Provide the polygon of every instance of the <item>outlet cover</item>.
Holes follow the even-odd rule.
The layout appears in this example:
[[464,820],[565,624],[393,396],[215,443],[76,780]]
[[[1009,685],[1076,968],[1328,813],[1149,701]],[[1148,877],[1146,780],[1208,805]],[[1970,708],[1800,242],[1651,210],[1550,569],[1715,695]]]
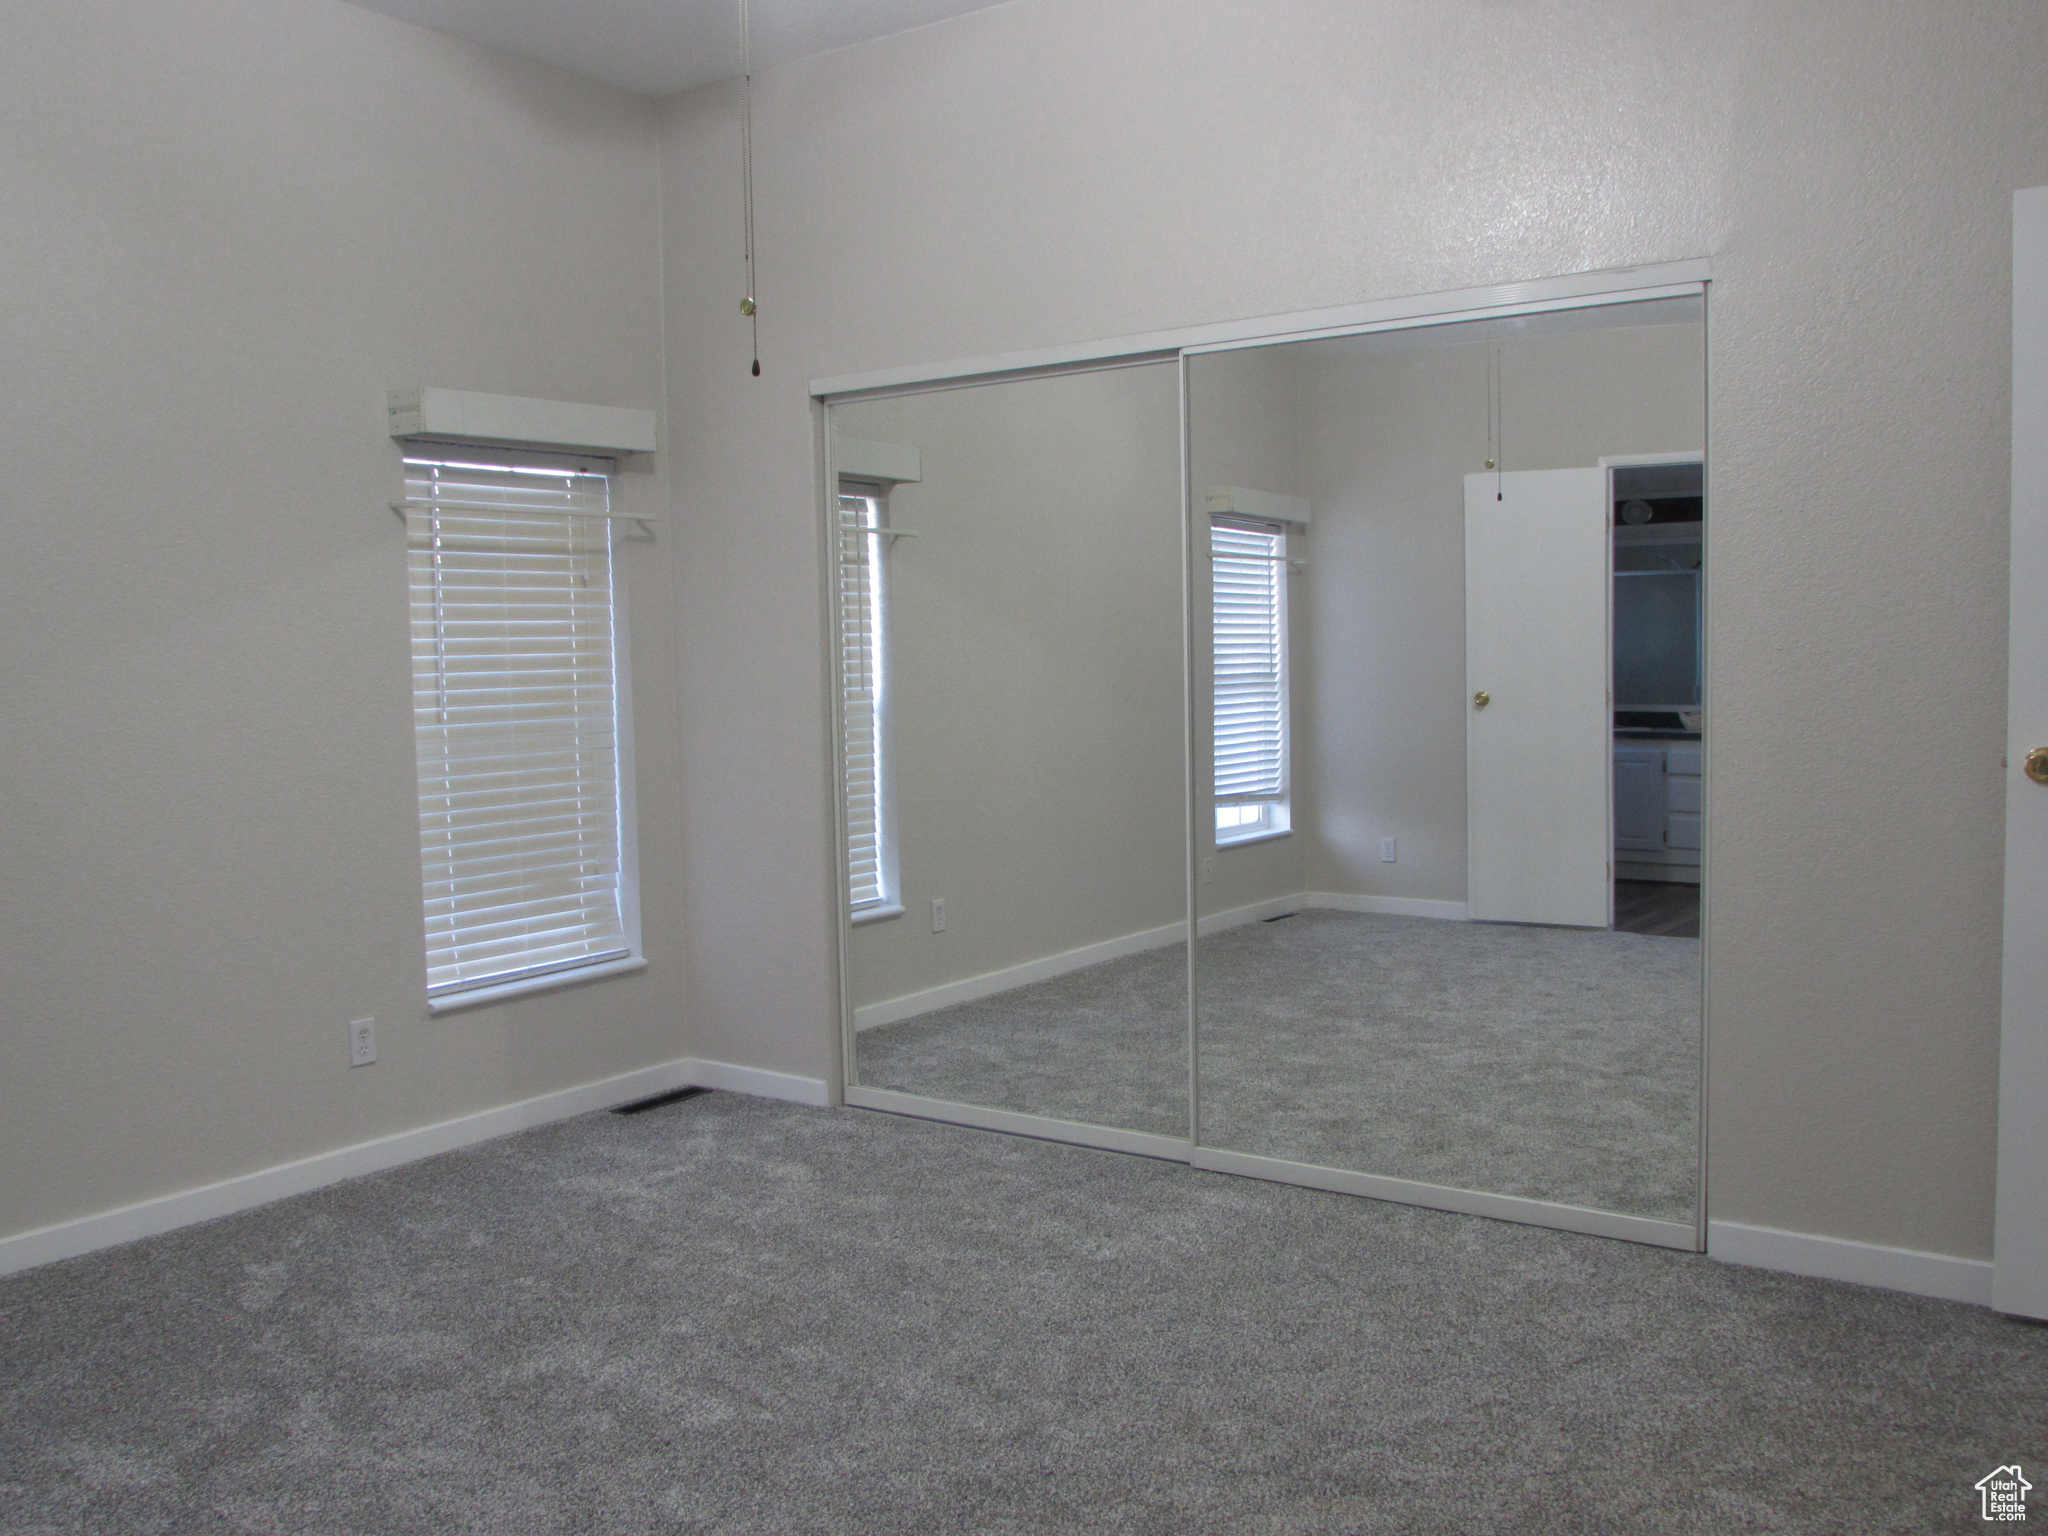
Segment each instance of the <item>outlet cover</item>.
[[359,1019],[350,1022],[350,1055],[352,1067],[364,1067],[376,1061],[375,1019]]
[[947,926],[946,903],[945,898],[934,898],[931,902],[931,931],[935,934],[945,932]]
[[1389,837],[1381,839],[1380,848],[1380,858],[1382,862],[1393,863],[1397,862],[1397,839]]

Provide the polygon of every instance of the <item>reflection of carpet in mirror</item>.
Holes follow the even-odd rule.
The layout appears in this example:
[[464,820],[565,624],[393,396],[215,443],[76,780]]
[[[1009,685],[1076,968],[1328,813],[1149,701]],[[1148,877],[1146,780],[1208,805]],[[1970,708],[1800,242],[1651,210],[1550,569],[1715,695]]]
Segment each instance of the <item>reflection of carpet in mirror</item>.
[[[1698,943],[1692,939],[1316,911],[1223,932],[1201,942],[1203,1140],[1206,1145],[1435,1183],[1689,1221],[1697,1163]],[[1185,1135],[1184,979],[1179,947],[1152,951],[859,1034],[859,1081],[938,1098],[1171,1135]]]
[[1068,973],[1056,978],[859,1032],[856,1042],[858,1081],[863,1085],[1068,1120],[1186,1138],[1188,1080],[1185,945],[1175,944]]

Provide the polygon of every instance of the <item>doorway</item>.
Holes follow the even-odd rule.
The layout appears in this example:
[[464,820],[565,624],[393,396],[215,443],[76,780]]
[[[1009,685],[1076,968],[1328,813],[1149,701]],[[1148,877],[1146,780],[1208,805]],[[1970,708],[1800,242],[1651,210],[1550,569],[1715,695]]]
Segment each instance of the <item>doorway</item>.
[[1697,453],[1605,459],[1611,531],[1614,927],[1623,932],[1694,939],[1699,936],[1706,703],[1704,663],[1705,555],[1704,459]]

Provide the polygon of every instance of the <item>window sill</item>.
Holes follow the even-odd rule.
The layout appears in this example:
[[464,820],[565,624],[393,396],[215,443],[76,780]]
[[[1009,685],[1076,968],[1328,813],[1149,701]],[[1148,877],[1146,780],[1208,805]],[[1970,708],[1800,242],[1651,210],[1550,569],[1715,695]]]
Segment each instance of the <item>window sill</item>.
[[597,980],[646,970],[649,964],[644,957],[631,956],[621,959],[519,979],[494,986],[482,987],[428,1000],[428,1014],[435,1016],[524,997]]
[[1219,851],[1292,837],[1292,828],[1283,829],[1255,831],[1242,836],[1227,838],[1219,836],[1215,841],[1214,847]]
[[850,921],[853,926],[860,926],[870,923],[903,916],[906,909],[900,905],[888,905],[878,907],[868,908],[852,914]]

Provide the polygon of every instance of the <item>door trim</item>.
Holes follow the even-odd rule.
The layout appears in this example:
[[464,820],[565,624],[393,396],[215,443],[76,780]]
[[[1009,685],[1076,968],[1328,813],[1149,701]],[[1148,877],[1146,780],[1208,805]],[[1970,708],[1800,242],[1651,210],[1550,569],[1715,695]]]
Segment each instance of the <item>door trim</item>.
[[[1701,843],[1697,879],[1700,891],[1700,999],[1699,1076],[1696,1095],[1697,1153],[1697,1251],[1710,1252],[1710,1223],[1708,1213],[1708,1172],[1709,994],[1710,886],[1707,879],[1711,844],[1709,829],[1712,778],[1711,747],[1715,737],[1712,727],[1714,693],[1711,672],[1711,651],[1704,641],[1712,633],[1711,618],[1714,584],[1711,579],[1713,536],[1703,520],[1701,552],[1701,678],[1702,682]],[[1704,448],[1657,454],[1600,456],[1597,465],[1609,471],[1609,505],[1613,499],[1611,470],[1618,467],[1689,463],[1701,464],[1704,507],[1712,509],[1711,470]],[[1707,421],[1703,423],[1703,441],[1711,441],[1712,381],[1712,354],[1710,345],[1705,351]],[[1702,310],[1711,309],[1711,292],[1702,291]]]
[[1196,1146],[1190,1159],[1195,1168],[1240,1175],[1439,1210],[1689,1251],[1698,1251],[1693,1223],[1660,1219],[1517,1196],[1472,1191],[1395,1177],[1364,1173],[1261,1155]]
[[844,1091],[846,1105],[1037,1139],[1180,1162],[1188,1162],[1193,1145],[1187,1139],[943,1100],[896,1090],[849,1084]]
[[939,386],[957,386],[1045,372],[1061,372],[1119,362],[1170,361],[1174,356],[1297,340],[1595,306],[1602,304],[1699,295],[1712,278],[1711,261],[1702,258],[1533,279],[1527,281],[1387,299],[1143,333],[1098,341],[876,370],[811,380],[808,392],[817,399],[833,399]]
[[2040,926],[2048,911],[2048,885],[2041,873],[2042,855],[2048,852],[2048,787],[2030,782],[2021,767],[2028,750],[2048,743],[2048,624],[2034,599],[2048,582],[2048,448],[2040,429],[2048,419],[2048,186],[2014,194],[2010,616],[2002,992],[1992,1304],[1997,1311],[2048,1319],[2048,1081],[2048,952],[2040,942]]

